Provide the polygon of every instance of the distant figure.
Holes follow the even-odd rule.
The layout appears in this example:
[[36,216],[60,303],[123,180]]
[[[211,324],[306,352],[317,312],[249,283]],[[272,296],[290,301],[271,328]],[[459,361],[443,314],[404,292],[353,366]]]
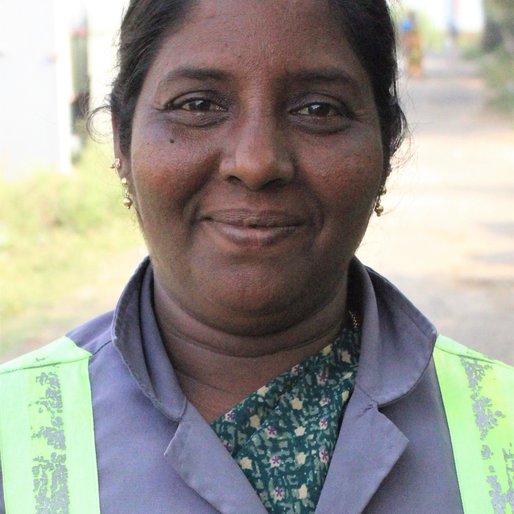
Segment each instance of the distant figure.
[[452,19],[449,20],[448,25],[448,38],[449,44],[452,48],[456,46],[458,42],[460,32],[456,20],[452,18]]
[[423,59],[422,38],[416,14],[414,11],[409,11],[406,17],[401,24],[401,40],[402,46],[407,62],[407,68],[409,76],[418,77],[422,76],[423,72]]

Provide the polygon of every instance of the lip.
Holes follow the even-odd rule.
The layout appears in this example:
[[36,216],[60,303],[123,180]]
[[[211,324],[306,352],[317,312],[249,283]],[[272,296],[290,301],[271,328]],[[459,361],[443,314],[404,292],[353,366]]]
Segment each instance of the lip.
[[200,219],[208,227],[224,239],[239,246],[261,248],[272,246],[293,236],[305,226],[305,220],[298,215],[282,211],[269,210],[265,211],[256,211],[233,209],[225,209],[207,213]]

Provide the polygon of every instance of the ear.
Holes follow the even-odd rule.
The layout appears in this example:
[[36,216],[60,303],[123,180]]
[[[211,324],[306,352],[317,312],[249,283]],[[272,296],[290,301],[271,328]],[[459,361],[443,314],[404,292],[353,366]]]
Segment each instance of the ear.
[[111,117],[111,122],[113,138],[113,147],[114,157],[120,159],[121,166],[117,171],[118,175],[122,178],[127,178],[130,173],[128,159],[122,151],[120,143],[119,126],[117,118],[113,114]]

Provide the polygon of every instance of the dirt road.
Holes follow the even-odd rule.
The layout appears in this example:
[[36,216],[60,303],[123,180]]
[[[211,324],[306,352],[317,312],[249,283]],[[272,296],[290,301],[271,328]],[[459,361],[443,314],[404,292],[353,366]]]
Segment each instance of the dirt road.
[[394,171],[385,203],[387,215],[373,221],[359,252],[361,259],[394,281],[436,324],[440,331],[492,356],[514,364],[514,122],[503,119],[486,108],[487,94],[472,63],[465,62],[451,55],[429,57],[424,79],[404,79],[402,94],[411,126],[413,140],[409,151],[410,159]]

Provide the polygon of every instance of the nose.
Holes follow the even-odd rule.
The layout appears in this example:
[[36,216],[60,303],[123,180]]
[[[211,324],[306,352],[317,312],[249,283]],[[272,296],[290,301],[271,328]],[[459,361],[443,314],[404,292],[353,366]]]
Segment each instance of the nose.
[[256,191],[272,184],[279,186],[288,183],[294,176],[294,164],[292,156],[287,144],[285,135],[279,130],[271,115],[262,114],[254,116],[240,125],[230,136],[231,140],[227,141],[227,149],[220,165],[220,172],[223,178],[230,181],[243,183],[249,190]]

